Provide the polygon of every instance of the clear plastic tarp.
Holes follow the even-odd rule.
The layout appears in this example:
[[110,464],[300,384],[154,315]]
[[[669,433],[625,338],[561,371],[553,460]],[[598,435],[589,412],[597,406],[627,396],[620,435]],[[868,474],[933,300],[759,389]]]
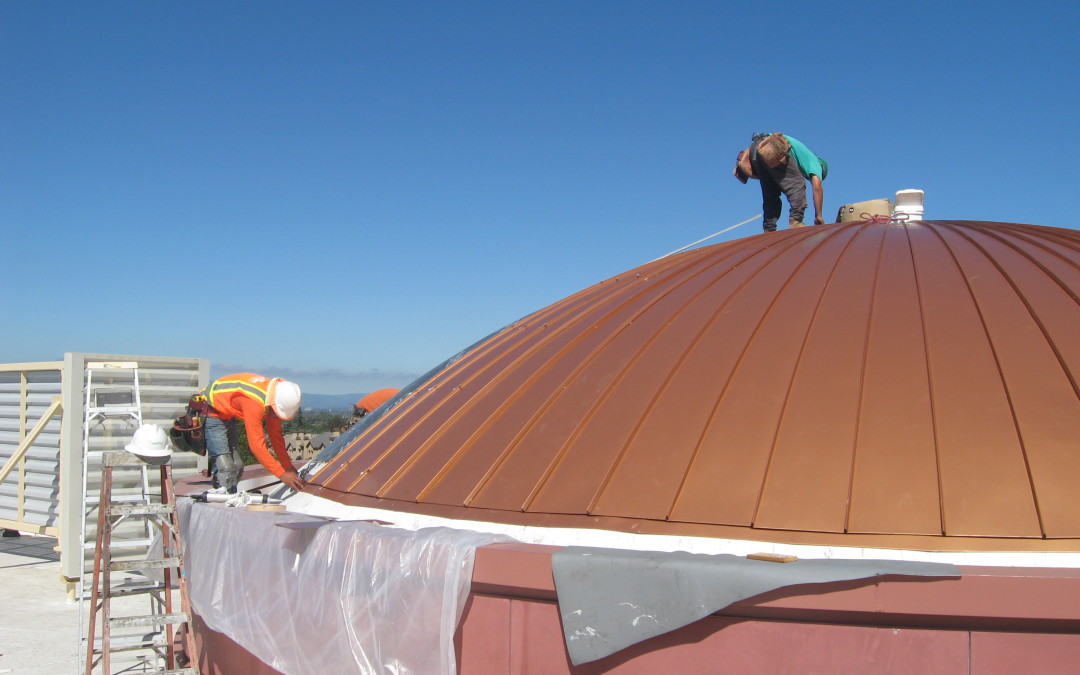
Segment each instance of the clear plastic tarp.
[[357,521],[334,521],[288,512],[258,511],[180,499],[179,504],[192,608],[210,628],[224,634],[268,665],[285,674],[358,672],[401,675],[454,674],[456,670],[453,638],[469,592],[475,548],[511,539],[505,536],[439,527],[413,531]]

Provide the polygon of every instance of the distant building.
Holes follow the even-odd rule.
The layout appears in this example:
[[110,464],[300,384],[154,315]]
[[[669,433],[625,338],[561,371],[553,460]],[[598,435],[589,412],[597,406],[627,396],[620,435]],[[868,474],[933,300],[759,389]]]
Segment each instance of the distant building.
[[293,460],[308,460],[312,459],[344,432],[341,430],[314,434],[308,433],[295,433],[285,434],[286,449]]

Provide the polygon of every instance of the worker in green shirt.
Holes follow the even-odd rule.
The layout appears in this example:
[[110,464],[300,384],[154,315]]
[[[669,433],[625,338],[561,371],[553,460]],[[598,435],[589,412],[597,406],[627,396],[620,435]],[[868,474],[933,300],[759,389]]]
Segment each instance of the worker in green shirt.
[[782,208],[781,193],[786,196],[789,204],[789,227],[805,227],[803,219],[807,204],[805,180],[810,180],[815,208],[815,224],[824,224],[823,213],[823,191],[822,182],[828,174],[828,164],[797,139],[785,134],[773,133],[755,135],[749,147],[738,154],[733,175],[744,184],[751,178],[759,180],[763,201],[763,229],[767,232],[775,231]]

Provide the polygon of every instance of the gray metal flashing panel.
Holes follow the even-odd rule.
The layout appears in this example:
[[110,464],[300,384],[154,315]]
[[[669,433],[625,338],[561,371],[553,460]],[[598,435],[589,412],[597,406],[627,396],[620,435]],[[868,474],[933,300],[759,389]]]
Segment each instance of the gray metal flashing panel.
[[552,554],[552,568],[567,649],[574,665],[595,661],[643,640],[675,630],[712,614],[736,602],[780,588],[890,576],[909,577],[960,578],[959,568],[949,564],[867,560],[799,560],[781,563],[755,560],[737,556],[633,551],[570,546]]

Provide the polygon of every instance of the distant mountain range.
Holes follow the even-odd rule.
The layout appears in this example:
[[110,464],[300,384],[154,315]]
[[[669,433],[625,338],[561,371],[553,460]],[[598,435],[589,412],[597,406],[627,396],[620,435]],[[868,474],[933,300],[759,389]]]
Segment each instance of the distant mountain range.
[[308,393],[304,392],[302,396],[302,404],[304,409],[323,410],[338,412],[346,412],[351,414],[353,405],[363,397],[367,393],[337,394],[324,394]]

